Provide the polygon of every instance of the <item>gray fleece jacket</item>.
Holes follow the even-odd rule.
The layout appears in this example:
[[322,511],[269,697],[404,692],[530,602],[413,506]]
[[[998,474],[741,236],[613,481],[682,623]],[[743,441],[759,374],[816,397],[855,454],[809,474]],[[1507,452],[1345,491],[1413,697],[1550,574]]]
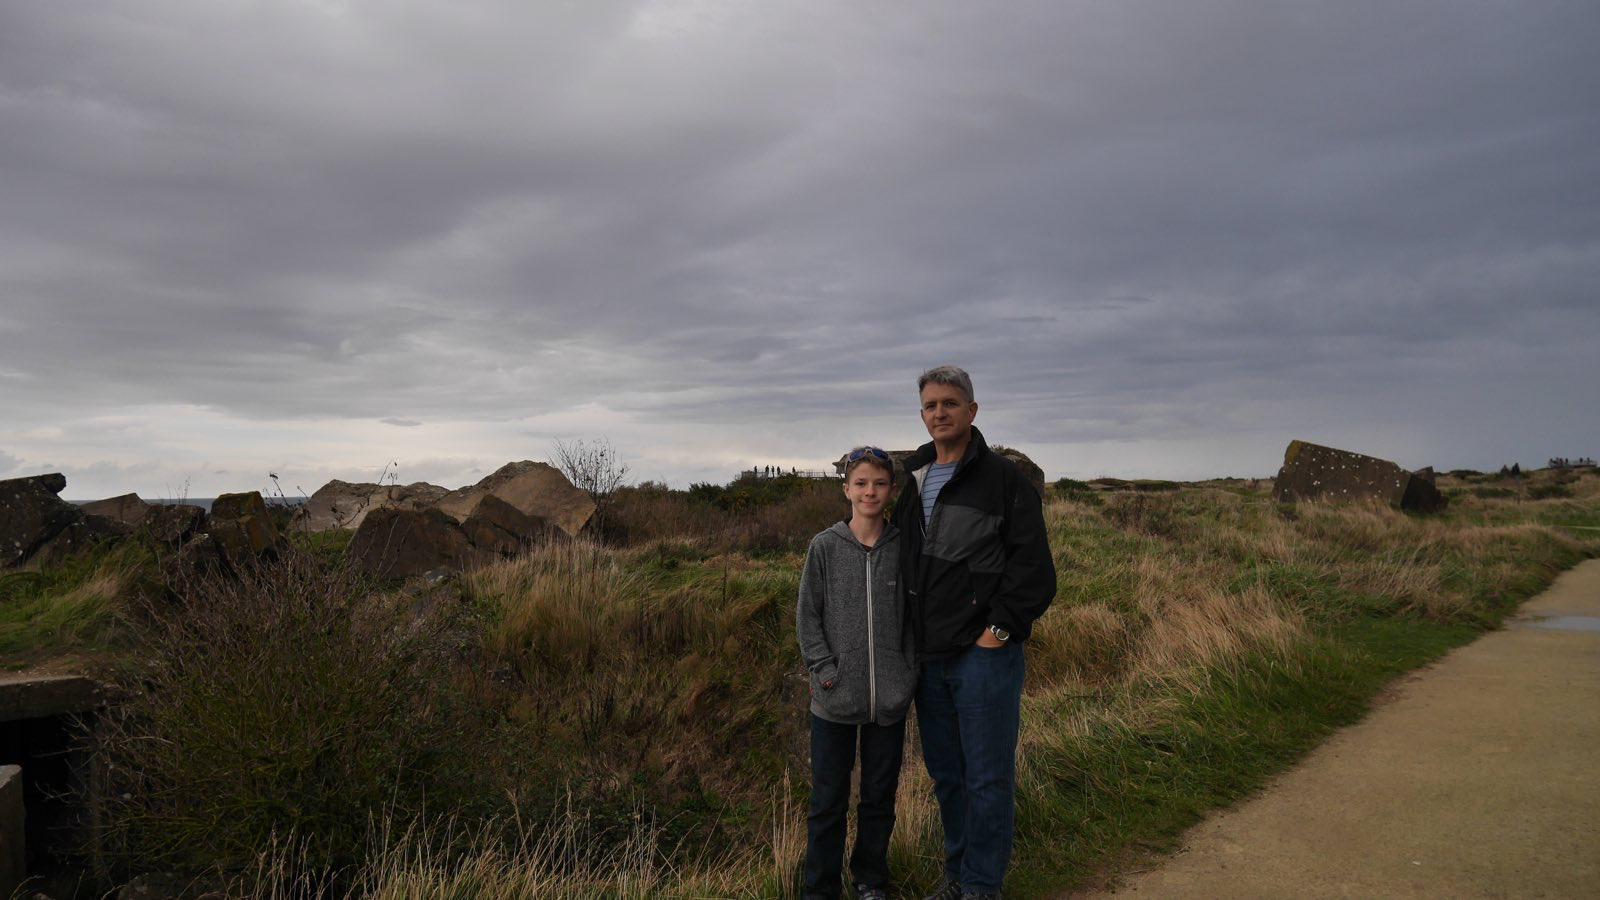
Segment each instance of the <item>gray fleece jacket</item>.
[[899,580],[899,532],[889,522],[873,548],[867,548],[858,541],[844,521],[815,536],[808,549],[800,584],[797,608],[797,635],[810,676],[811,711],[822,719],[843,724],[891,724],[904,718],[913,697],[916,681],[914,649]]

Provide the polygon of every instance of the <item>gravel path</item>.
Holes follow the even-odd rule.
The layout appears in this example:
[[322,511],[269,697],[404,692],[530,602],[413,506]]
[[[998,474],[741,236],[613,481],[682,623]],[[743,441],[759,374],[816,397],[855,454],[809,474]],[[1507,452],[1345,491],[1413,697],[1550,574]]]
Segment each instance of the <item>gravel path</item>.
[[1115,891],[1069,895],[1080,898],[1600,898],[1600,560],[1590,560],[1563,574],[1549,590],[1526,603],[1505,629],[1491,633],[1399,681],[1365,720],[1338,733],[1257,796],[1189,830],[1178,853],[1149,870],[1127,874]]

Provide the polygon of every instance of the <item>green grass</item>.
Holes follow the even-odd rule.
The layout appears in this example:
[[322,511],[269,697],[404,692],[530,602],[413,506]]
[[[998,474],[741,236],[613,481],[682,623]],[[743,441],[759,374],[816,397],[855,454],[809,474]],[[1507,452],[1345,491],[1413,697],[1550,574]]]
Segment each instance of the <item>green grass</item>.
[[9,669],[20,669],[53,657],[71,654],[102,654],[114,650],[120,637],[121,607],[117,599],[121,593],[148,579],[154,557],[149,549],[137,543],[127,542],[115,545],[104,544],[83,555],[46,570],[25,570],[0,574],[0,653]]

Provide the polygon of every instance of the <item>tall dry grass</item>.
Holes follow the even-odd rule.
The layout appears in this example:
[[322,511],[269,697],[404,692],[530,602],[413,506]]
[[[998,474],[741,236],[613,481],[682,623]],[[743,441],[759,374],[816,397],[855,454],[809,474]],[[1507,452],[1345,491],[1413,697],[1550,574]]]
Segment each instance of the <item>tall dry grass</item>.
[[234,879],[225,893],[264,900],[330,900],[349,896],[372,900],[566,900],[680,898],[790,897],[804,844],[803,826],[797,830],[790,806],[782,797],[775,801],[771,835],[764,847],[707,849],[686,865],[668,862],[678,854],[663,847],[667,836],[652,810],[636,807],[628,830],[595,847],[593,821],[570,794],[549,821],[530,827],[519,821],[488,824],[451,818],[421,828],[414,823],[398,834],[387,833],[396,823],[384,822],[375,841],[376,854],[349,883],[333,883],[307,875],[316,869],[300,864],[301,846],[293,840],[276,842],[260,855],[253,869]]

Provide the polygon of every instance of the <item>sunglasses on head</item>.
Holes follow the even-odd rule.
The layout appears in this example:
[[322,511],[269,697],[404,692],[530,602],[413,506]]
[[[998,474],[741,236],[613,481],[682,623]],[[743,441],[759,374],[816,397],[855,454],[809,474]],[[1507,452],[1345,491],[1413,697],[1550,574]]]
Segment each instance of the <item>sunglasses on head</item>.
[[847,455],[847,462],[855,462],[869,455],[878,459],[886,461],[890,458],[885,451],[879,448],[870,446],[854,449]]

